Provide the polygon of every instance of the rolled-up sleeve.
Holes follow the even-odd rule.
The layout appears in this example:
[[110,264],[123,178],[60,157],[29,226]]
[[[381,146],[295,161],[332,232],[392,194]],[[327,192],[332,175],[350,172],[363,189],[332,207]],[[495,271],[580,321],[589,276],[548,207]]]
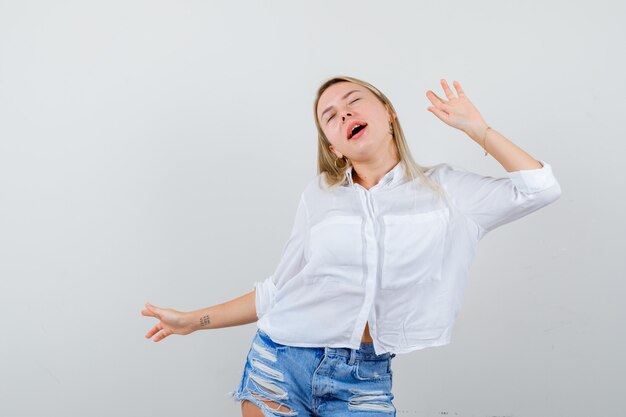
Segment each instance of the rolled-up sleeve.
[[274,302],[276,292],[290,279],[299,273],[305,267],[305,247],[309,224],[307,207],[303,195],[301,195],[297,209],[291,233],[286,243],[283,248],[279,262],[273,274],[269,276],[265,280],[255,282],[254,287],[256,290],[256,300],[255,298],[257,317],[260,319],[272,306]]
[[561,187],[554,175],[551,165],[542,160],[538,160],[543,166],[540,168],[507,172],[506,177],[498,178],[480,175],[445,163],[440,170],[440,181],[458,209],[462,213],[478,225],[479,229],[478,239],[482,238],[489,231],[527,215],[557,200],[561,194]]

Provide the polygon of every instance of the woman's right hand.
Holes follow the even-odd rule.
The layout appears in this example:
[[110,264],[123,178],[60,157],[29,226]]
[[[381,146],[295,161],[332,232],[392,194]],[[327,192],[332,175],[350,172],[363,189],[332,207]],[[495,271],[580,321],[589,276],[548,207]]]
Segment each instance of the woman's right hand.
[[187,318],[187,313],[178,311],[170,308],[162,308],[146,303],[146,308],[141,311],[141,315],[154,317],[158,319],[159,323],[154,326],[145,336],[148,339],[155,335],[153,341],[157,342],[172,334],[186,335],[194,332]]

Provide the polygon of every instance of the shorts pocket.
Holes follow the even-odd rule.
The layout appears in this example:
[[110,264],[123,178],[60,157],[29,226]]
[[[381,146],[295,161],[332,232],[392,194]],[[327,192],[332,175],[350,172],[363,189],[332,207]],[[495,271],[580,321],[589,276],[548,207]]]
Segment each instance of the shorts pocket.
[[383,220],[385,229],[381,286],[384,289],[397,289],[412,285],[440,281],[442,272],[447,231],[449,223],[449,207],[438,209],[421,213],[397,215],[384,215]]
[[379,360],[369,359],[356,359],[353,371],[353,375],[358,380],[366,381],[390,379],[392,374],[391,365],[391,358]]
[[267,362],[273,363],[278,361],[278,354],[287,346],[277,344],[270,339],[268,335],[261,331],[258,331],[252,342],[252,346],[249,355],[249,360],[256,359],[261,359]]
[[362,228],[364,219],[359,215],[336,215],[324,219],[311,227],[309,240],[311,254],[310,258],[311,278],[316,281],[321,280],[331,280],[356,285],[362,285],[364,275],[363,271],[364,257],[363,233]]

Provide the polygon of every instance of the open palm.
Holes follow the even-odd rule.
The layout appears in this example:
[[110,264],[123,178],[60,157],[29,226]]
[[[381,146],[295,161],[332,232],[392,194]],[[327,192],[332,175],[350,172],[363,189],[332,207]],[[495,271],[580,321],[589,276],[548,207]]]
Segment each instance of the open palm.
[[433,105],[426,109],[430,111],[437,117],[445,123],[466,133],[471,136],[484,132],[488,125],[487,124],[478,110],[471,102],[460,85],[457,81],[452,81],[458,95],[458,97],[449,87],[445,79],[441,79],[441,83],[448,102],[438,96],[431,89],[426,92],[427,97]]
[[156,334],[156,335],[153,341],[157,342],[172,334],[186,335],[192,333],[192,330],[186,318],[186,313],[169,308],[162,308],[146,303],[146,308],[141,311],[141,315],[158,318],[159,322],[145,335],[146,338],[150,338]]

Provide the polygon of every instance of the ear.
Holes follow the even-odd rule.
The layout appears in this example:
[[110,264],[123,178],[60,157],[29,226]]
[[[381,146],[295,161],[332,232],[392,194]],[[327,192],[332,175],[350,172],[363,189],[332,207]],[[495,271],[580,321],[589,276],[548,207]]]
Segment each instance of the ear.
[[331,146],[330,144],[329,148],[330,152],[334,154],[338,157],[336,158],[341,158],[344,156],[340,153],[335,151],[335,150],[332,144]]

